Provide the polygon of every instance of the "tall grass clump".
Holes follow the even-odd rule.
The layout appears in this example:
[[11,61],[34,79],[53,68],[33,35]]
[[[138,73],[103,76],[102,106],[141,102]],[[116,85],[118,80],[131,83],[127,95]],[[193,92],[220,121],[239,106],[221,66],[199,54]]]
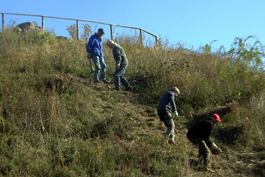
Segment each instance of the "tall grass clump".
[[234,100],[240,102],[249,101],[252,95],[259,94],[264,90],[263,73],[237,57],[223,57],[217,54],[196,52],[196,51],[189,52],[181,46],[176,49],[170,48],[166,48],[162,46],[158,46],[154,48],[143,48],[140,46],[136,46],[132,47],[125,44],[123,46],[129,59],[130,65],[128,68],[128,72],[134,73],[131,77],[139,85],[136,85],[140,92],[147,92],[150,96],[158,98],[163,93],[176,85],[180,88],[183,94],[180,95],[180,102],[191,105],[195,109],[199,109],[203,107],[221,105],[232,102]]

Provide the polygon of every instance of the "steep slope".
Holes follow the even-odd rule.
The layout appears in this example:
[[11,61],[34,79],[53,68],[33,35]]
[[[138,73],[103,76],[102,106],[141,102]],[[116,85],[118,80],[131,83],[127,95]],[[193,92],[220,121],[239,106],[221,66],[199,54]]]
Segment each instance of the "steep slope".
[[[85,79],[73,78],[73,81],[77,80],[85,85],[85,89],[93,89],[93,96],[97,103],[93,108],[102,115],[106,109],[110,109],[109,117],[97,124],[96,136],[101,138],[106,137],[113,139],[114,144],[119,144],[121,149],[122,149],[133,154],[132,158],[136,158],[138,156],[134,149],[138,149],[140,145],[140,149],[145,152],[138,152],[142,155],[145,154],[146,161],[143,165],[148,165],[148,161],[157,155],[164,156],[161,160],[171,164],[171,168],[175,166],[176,170],[178,171],[177,176],[263,176],[264,172],[264,152],[248,153],[234,151],[229,145],[218,141],[218,137],[211,137],[222,148],[223,152],[221,155],[217,156],[212,155],[212,168],[216,173],[204,172],[197,171],[200,165],[195,165],[197,160],[198,148],[191,144],[186,137],[187,129],[193,122],[189,121],[189,117],[181,116],[174,119],[176,126],[175,132],[176,134],[176,145],[168,145],[163,135],[166,129],[166,126],[160,124],[156,111],[157,102],[147,97],[143,94],[123,91],[112,91],[110,88],[114,85],[98,84],[94,84],[91,79],[87,78]],[[115,123],[118,126],[125,126],[126,128],[123,135],[119,136],[111,122],[117,112],[123,120]],[[144,176],[161,176],[155,172],[142,170],[141,175]],[[123,170],[119,170],[119,172],[112,172],[119,175],[124,176]],[[223,133],[229,133],[220,136],[228,137],[230,132],[223,131]],[[109,106],[111,101],[113,103],[113,107]],[[174,173],[168,173],[169,177]],[[144,151],[145,148],[149,150]]]

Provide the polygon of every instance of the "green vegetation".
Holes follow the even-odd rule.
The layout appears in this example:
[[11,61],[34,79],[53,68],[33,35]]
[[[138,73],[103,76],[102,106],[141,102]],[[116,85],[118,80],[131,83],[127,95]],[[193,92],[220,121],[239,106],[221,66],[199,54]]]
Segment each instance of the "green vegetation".
[[[62,40],[49,33],[34,31],[17,33],[12,28],[0,33],[0,119],[0,176],[134,176],[192,176],[206,176],[205,172],[198,172],[190,163],[192,159],[196,159],[197,150],[186,138],[186,128],[191,124],[201,118],[208,118],[211,112],[216,112],[221,115],[222,123],[217,125],[212,138],[224,151],[222,155],[213,157],[212,168],[218,170],[216,176],[264,175],[264,164],[258,163],[265,159],[264,137],[265,133],[264,104],[265,76],[262,67],[262,58],[264,54],[261,43],[257,41],[253,47],[247,48],[243,39],[236,38],[233,47],[228,52],[221,50],[217,52],[211,52],[211,45],[205,46],[203,51],[193,51],[179,45],[178,49],[165,45],[149,48],[138,45],[135,39],[129,36],[117,37],[116,41],[122,45],[129,60],[129,66],[126,72],[126,76],[134,88],[134,92],[112,91],[104,84],[95,85],[90,71],[84,42],[73,40]],[[174,86],[178,86],[181,92],[180,96],[176,100],[180,115],[175,121],[177,146],[167,145],[158,124],[158,118],[156,114],[156,106],[162,94]],[[114,62],[111,51],[105,46],[104,51],[107,68],[108,79],[112,79],[114,68]],[[242,151],[253,155],[242,156]]]

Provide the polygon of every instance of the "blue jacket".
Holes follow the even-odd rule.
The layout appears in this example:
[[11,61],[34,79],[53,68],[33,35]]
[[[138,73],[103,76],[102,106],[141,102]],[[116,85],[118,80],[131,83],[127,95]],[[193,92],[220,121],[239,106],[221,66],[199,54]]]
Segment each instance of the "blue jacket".
[[177,111],[175,103],[175,96],[176,96],[174,92],[173,91],[169,91],[165,93],[160,100],[157,110],[158,114],[160,112],[173,112]]
[[89,53],[91,53],[91,57],[97,56],[102,57],[103,57],[102,46],[102,41],[100,37],[99,39],[96,33],[93,35],[91,35],[91,37],[89,39],[87,46],[86,46],[88,54]]

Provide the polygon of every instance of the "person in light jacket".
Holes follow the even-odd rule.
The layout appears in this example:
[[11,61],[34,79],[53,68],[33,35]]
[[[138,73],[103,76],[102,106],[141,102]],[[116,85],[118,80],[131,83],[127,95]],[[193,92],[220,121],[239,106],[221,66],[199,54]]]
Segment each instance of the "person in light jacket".
[[113,41],[114,40],[107,40],[107,46],[112,49],[114,58],[116,63],[115,62],[115,67],[116,69],[114,75],[114,82],[115,86],[114,90],[120,91],[120,81],[124,87],[126,91],[133,90],[133,89],[129,83],[124,76],[126,68],[128,67],[128,60],[126,56],[125,52],[121,46]]

